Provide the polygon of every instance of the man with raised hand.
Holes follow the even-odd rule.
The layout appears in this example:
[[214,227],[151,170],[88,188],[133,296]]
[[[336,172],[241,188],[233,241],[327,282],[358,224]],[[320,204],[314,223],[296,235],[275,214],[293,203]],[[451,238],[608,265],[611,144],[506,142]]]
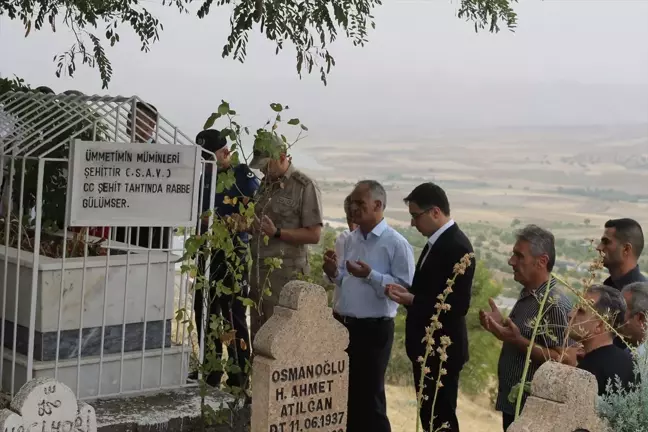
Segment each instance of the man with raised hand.
[[[418,186],[405,198],[411,217],[411,224],[428,239],[417,264],[411,288],[394,285],[387,286],[387,293],[391,299],[407,308],[406,333],[406,352],[412,364],[416,392],[423,395],[419,412],[423,430],[432,432],[442,429],[449,432],[460,432],[456,412],[460,371],[468,360],[468,335],[465,318],[470,306],[473,277],[475,270],[474,257],[463,274],[457,275],[451,292],[445,299],[451,309],[440,312],[439,319],[442,327],[433,334],[435,343],[433,354],[429,356],[425,365],[419,360],[425,357],[426,345],[424,339],[432,317],[437,311],[436,306],[448,285],[447,281],[453,278],[455,265],[459,264],[465,256],[473,253],[471,242],[450,216],[450,206],[445,191],[435,183],[425,183]],[[442,345],[443,338],[449,338],[451,342],[446,351],[447,360],[443,361],[436,349]],[[424,366],[429,371],[424,381],[424,388],[420,390],[421,376]],[[437,380],[439,376],[442,386],[437,389]],[[433,414],[431,409],[436,395]]]
[[[556,287],[556,280],[550,276],[556,259],[554,235],[535,225],[529,225],[516,233],[516,241],[509,263],[513,270],[514,280],[521,284],[523,288],[518,299],[508,317],[504,318],[493,300],[489,299],[491,311],[480,311],[480,321],[482,326],[503,342],[498,365],[498,394],[495,409],[503,413],[503,428],[505,432],[515,419],[515,404],[509,401],[509,394],[514,386],[521,383],[526,357],[533,331],[531,324],[538,315],[543,298],[548,295],[541,318],[543,331],[535,339],[525,382],[531,382],[535,373],[542,363],[550,359],[566,361],[560,350],[563,344],[568,323],[567,316],[571,309],[571,304],[567,299]],[[523,396],[522,405],[527,396]]]
[[386,223],[384,216],[386,204],[386,192],[381,184],[373,180],[366,180],[358,183],[351,194],[351,213],[353,221],[359,226],[347,237],[342,257],[330,252],[325,255],[324,271],[336,284],[333,305],[334,315],[349,331],[349,387],[347,432],[391,432],[391,426],[387,416],[385,390],[385,375],[391,352],[394,334],[394,319],[399,305],[386,295],[385,290],[391,283],[409,287],[414,274],[414,258],[411,246],[404,237]]

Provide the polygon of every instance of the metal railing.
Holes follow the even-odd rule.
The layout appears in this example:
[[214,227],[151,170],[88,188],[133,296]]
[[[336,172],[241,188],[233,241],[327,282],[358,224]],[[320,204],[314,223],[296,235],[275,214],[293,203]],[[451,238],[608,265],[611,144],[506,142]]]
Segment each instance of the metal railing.
[[[2,214],[4,230],[0,244],[1,321],[0,344],[0,383],[2,391],[14,395],[24,383],[35,377],[51,376],[72,388],[80,400],[185,386],[192,348],[186,326],[174,323],[177,309],[193,310],[192,280],[178,271],[189,231],[175,236],[175,228],[91,227],[79,230],[68,227],[67,175],[70,146],[74,139],[122,142],[152,142],[170,145],[196,145],[193,141],[171,124],[151,106],[134,97],[85,96],[77,93],[57,95],[34,92],[0,94],[0,165],[4,174],[2,184]],[[206,199],[213,208],[216,175],[212,179],[209,197],[203,197],[204,181],[201,175],[199,205]],[[203,150],[203,166],[214,164],[211,154]],[[100,247],[94,243],[105,237]],[[153,242],[157,232],[160,240]]]

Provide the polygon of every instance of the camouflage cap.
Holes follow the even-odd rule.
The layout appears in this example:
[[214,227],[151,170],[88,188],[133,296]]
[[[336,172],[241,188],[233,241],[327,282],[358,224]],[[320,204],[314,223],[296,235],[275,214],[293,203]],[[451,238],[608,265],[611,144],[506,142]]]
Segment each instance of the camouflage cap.
[[254,143],[253,157],[249,165],[250,168],[255,169],[262,169],[272,159],[278,160],[281,154],[286,152],[287,148],[287,144],[275,132],[260,131],[257,136]]

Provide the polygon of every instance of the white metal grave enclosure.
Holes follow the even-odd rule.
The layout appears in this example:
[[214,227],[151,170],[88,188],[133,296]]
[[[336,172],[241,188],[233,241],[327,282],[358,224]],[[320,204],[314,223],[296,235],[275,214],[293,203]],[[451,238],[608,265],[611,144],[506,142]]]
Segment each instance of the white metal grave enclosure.
[[[61,94],[34,91],[0,93],[0,164],[3,168],[0,249],[0,317],[0,381],[2,392],[14,395],[27,380],[47,375],[69,386],[80,399],[112,396],[186,385],[192,346],[184,325],[178,326],[174,318],[175,311],[182,308],[192,311],[191,280],[179,272],[184,245],[192,226],[179,234],[175,226],[146,225],[69,227],[69,199],[71,187],[68,183],[70,150],[80,142],[128,144],[141,148],[146,144],[159,149],[158,144],[173,146],[195,146],[194,142],[170,123],[152,106],[135,97],[87,96],[74,91]],[[198,188],[198,210],[205,199],[213,208],[216,176],[212,176],[210,197],[203,196],[204,184],[202,175],[193,187]],[[200,163],[214,165],[213,158],[204,150]],[[88,171],[79,173],[83,178],[93,174]],[[108,214],[107,210],[97,209],[98,214]]]

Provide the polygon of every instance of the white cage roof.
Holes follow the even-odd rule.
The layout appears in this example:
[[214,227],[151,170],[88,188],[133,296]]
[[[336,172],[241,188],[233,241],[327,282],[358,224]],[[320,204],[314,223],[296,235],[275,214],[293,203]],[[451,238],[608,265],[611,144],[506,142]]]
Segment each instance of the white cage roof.
[[15,157],[44,158],[68,158],[69,142],[75,139],[123,142],[142,142],[153,141],[160,144],[195,145],[193,140],[185,135],[158,112],[156,108],[135,96],[130,97],[114,96],[88,96],[76,91],[69,91],[61,94],[45,93],[39,89],[31,92],[8,92],[0,95],[0,155],[11,155]]

